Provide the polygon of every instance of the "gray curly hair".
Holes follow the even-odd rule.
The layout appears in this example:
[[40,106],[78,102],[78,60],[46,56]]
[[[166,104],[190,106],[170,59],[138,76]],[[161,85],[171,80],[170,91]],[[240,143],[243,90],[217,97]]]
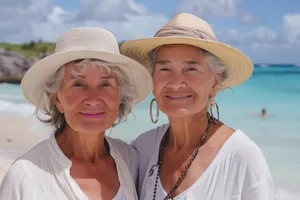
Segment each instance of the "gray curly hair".
[[[38,119],[43,122],[51,125],[59,132],[63,131],[67,123],[63,113],[58,110],[54,101],[52,98],[52,94],[56,93],[60,86],[63,79],[64,67],[68,64],[73,63],[78,66],[88,67],[86,66],[89,65],[100,67],[104,67],[110,73],[115,73],[117,77],[117,81],[120,88],[120,103],[116,121],[113,125],[114,126],[122,122],[127,120],[127,115],[132,112],[132,108],[138,96],[136,88],[134,85],[130,85],[129,79],[121,69],[120,70],[119,64],[110,63],[105,61],[94,59],[81,59],[70,62],[63,66],[58,69],[48,80],[45,88],[44,93],[46,97],[46,103],[41,110],[36,109],[37,115],[40,110],[44,114],[50,117],[48,120],[42,119],[38,116]],[[73,76],[77,77],[81,75],[80,71],[75,68],[73,72]]]

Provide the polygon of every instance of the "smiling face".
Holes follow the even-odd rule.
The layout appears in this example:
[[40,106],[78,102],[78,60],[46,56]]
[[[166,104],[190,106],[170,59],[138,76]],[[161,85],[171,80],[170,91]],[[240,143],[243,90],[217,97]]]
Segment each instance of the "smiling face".
[[120,103],[120,93],[116,75],[114,73],[110,73],[106,68],[96,65],[84,67],[76,64],[75,62],[71,62],[64,67],[64,76],[58,92],[53,95],[54,100],[57,108],[60,112],[64,113],[68,126],[76,132],[87,133],[99,133],[108,129],[112,126],[116,119]]
[[221,74],[214,74],[208,65],[205,57],[199,48],[187,45],[168,45],[160,48],[157,52],[155,60],[155,67],[153,75],[154,88],[153,93],[160,109],[169,117],[181,117],[188,116],[199,113],[206,108],[209,96],[213,97],[216,95],[217,87]]

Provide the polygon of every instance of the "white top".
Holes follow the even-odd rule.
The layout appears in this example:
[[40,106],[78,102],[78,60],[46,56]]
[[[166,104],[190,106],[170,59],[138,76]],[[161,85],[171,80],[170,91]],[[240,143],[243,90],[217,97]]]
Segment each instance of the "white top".
[[[3,180],[0,189],[0,200],[67,200],[88,200],[88,198],[70,175],[70,170],[72,163],[63,153],[57,143],[53,133],[48,139],[38,144],[28,152],[16,160],[12,165]],[[124,142],[119,140],[106,137],[108,143],[110,147],[110,154],[114,159],[116,164],[120,186],[119,190],[113,200],[138,200],[135,187],[135,180],[137,179],[138,163],[138,152]]]
[[[205,172],[188,188],[183,192],[175,197],[174,200],[274,200],[273,185],[273,181],[266,161],[258,146],[241,131],[237,130],[225,143]],[[160,143],[170,124],[166,124],[154,129],[148,131],[137,138],[133,143],[135,147],[139,152],[140,158],[140,162],[138,187],[140,200],[153,200],[153,190],[157,173],[157,167],[153,167],[154,172],[152,176],[149,176],[149,171],[153,165],[157,164]],[[159,179],[156,194],[156,199],[160,200],[165,198],[167,194],[164,190]]]

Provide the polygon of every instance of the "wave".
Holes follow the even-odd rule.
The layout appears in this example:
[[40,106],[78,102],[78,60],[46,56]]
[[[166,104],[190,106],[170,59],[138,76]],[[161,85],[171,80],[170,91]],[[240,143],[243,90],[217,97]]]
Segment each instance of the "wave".
[[0,100],[1,100],[17,103],[25,103],[26,101],[26,100],[23,95],[18,95],[4,94],[0,94]]
[[15,103],[10,101],[0,100],[0,112],[3,113],[14,113],[22,115],[33,115],[35,111],[35,107],[34,106],[27,103]]

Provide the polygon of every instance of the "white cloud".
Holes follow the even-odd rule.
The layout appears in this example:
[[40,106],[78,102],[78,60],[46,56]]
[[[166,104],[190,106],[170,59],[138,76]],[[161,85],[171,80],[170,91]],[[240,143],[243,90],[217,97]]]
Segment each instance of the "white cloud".
[[[13,0],[10,2],[0,2],[0,16],[0,35],[2,41],[13,42],[27,42],[31,40],[36,40],[41,39],[45,41],[55,41],[61,33],[71,28],[81,26],[95,26],[104,28],[114,32],[119,40],[130,39],[147,36],[153,36],[156,31],[160,26],[168,20],[163,14],[152,14],[142,5],[133,0],[104,0],[100,1],[96,0],[81,0],[81,6],[79,12],[69,12],[54,4],[54,0],[27,0],[26,2],[21,0]],[[5,13],[6,10],[18,10],[18,13]]]
[[152,37],[155,33],[163,24],[167,22],[168,19],[163,15],[159,14],[153,15],[155,14],[150,14],[148,15],[140,15],[138,16],[134,15],[128,16],[127,20],[122,22],[116,21],[103,23],[99,24],[103,27],[107,27],[110,30],[114,32],[119,40],[133,39],[137,38],[146,37]]
[[192,13],[200,17],[206,18],[215,17],[229,17],[237,15],[239,12],[239,8],[242,0],[180,0],[179,3],[178,10],[176,11],[181,12],[187,12]]
[[241,41],[241,34],[239,30],[235,28],[231,28],[225,29],[214,28],[215,33],[218,40],[224,42],[224,43],[228,43],[232,45],[236,45],[240,43]]
[[288,14],[283,17],[283,30],[282,30],[285,35],[285,39],[291,43],[300,43],[300,13],[296,13],[298,14]]
[[[162,14],[152,14],[143,6],[132,0],[117,0],[115,1],[107,1],[107,6],[104,8],[108,8],[112,13],[116,12],[116,15],[110,15],[109,19],[100,18],[100,16],[105,14],[98,11],[94,16],[92,12],[88,13],[88,17],[83,15],[83,10],[81,10],[77,13],[71,13],[62,9],[62,8],[56,5],[48,16],[46,20],[42,22],[38,21],[33,21],[29,24],[32,28],[32,37],[46,41],[55,41],[61,33],[73,27],[86,26],[92,26],[99,27],[110,30],[117,36],[118,40],[132,39],[145,36],[152,37],[155,33],[168,19]],[[90,6],[97,8],[103,6],[103,1],[88,0],[84,9],[86,9]],[[122,5],[127,5],[127,10],[120,7]],[[26,42],[26,37],[23,38]],[[120,5],[117,5],[118,1]]]
[[265,47],[269,44],[275,43],[278,42],[278,37],[277,33],[276,33],[265,26],[260,26],[256,28],[249,32],[242,32],[235,28],[225,29],[216,29],[216,33],[217,37],[220,41],[224,41],[225,43],[229,43],[233,45],[249,45],[253,47],[251,48],[259,48],[263,46]]
[[299,59],[300,45],[296,45],[292,43],[288,43],[282,39],[282,36],[265,26],[260,26],[249,32],[243,32],[239,30],[234,28],[228,29],[216,29],[216,35],[219,40],[234,47],[239,49],[248,56],[249,56],[252,61],[256,63],[299,63]]
[[54,24],[59,24],[63,22],[69,20],[67,19],[72,19],[74,16],[75,15],[71,13],[64,10],[60,7],[59,6],[55,6],[52,11],[52,12],[48,17],[47,19]]
[[55,4],[55,0],[13,0],[11,1],[5,0],[0,2],[0,36],[2,41],[20,42],[31,37],[32,33],[31,24],[33,22],[45,22],[48,16],[52,11]]
[[243,13],[241,17],[241,21],[243,24],[252,25],[260,24],[261,23],[259,19],[253,14],[249,13]]
[[269,27],[263,26],[261,26],[248,33],[243,36],[243,41],[246,42],[255,42],[263,44],[275,42],[276,38],[277,38],[277,34],[273,31],[268,28]]

